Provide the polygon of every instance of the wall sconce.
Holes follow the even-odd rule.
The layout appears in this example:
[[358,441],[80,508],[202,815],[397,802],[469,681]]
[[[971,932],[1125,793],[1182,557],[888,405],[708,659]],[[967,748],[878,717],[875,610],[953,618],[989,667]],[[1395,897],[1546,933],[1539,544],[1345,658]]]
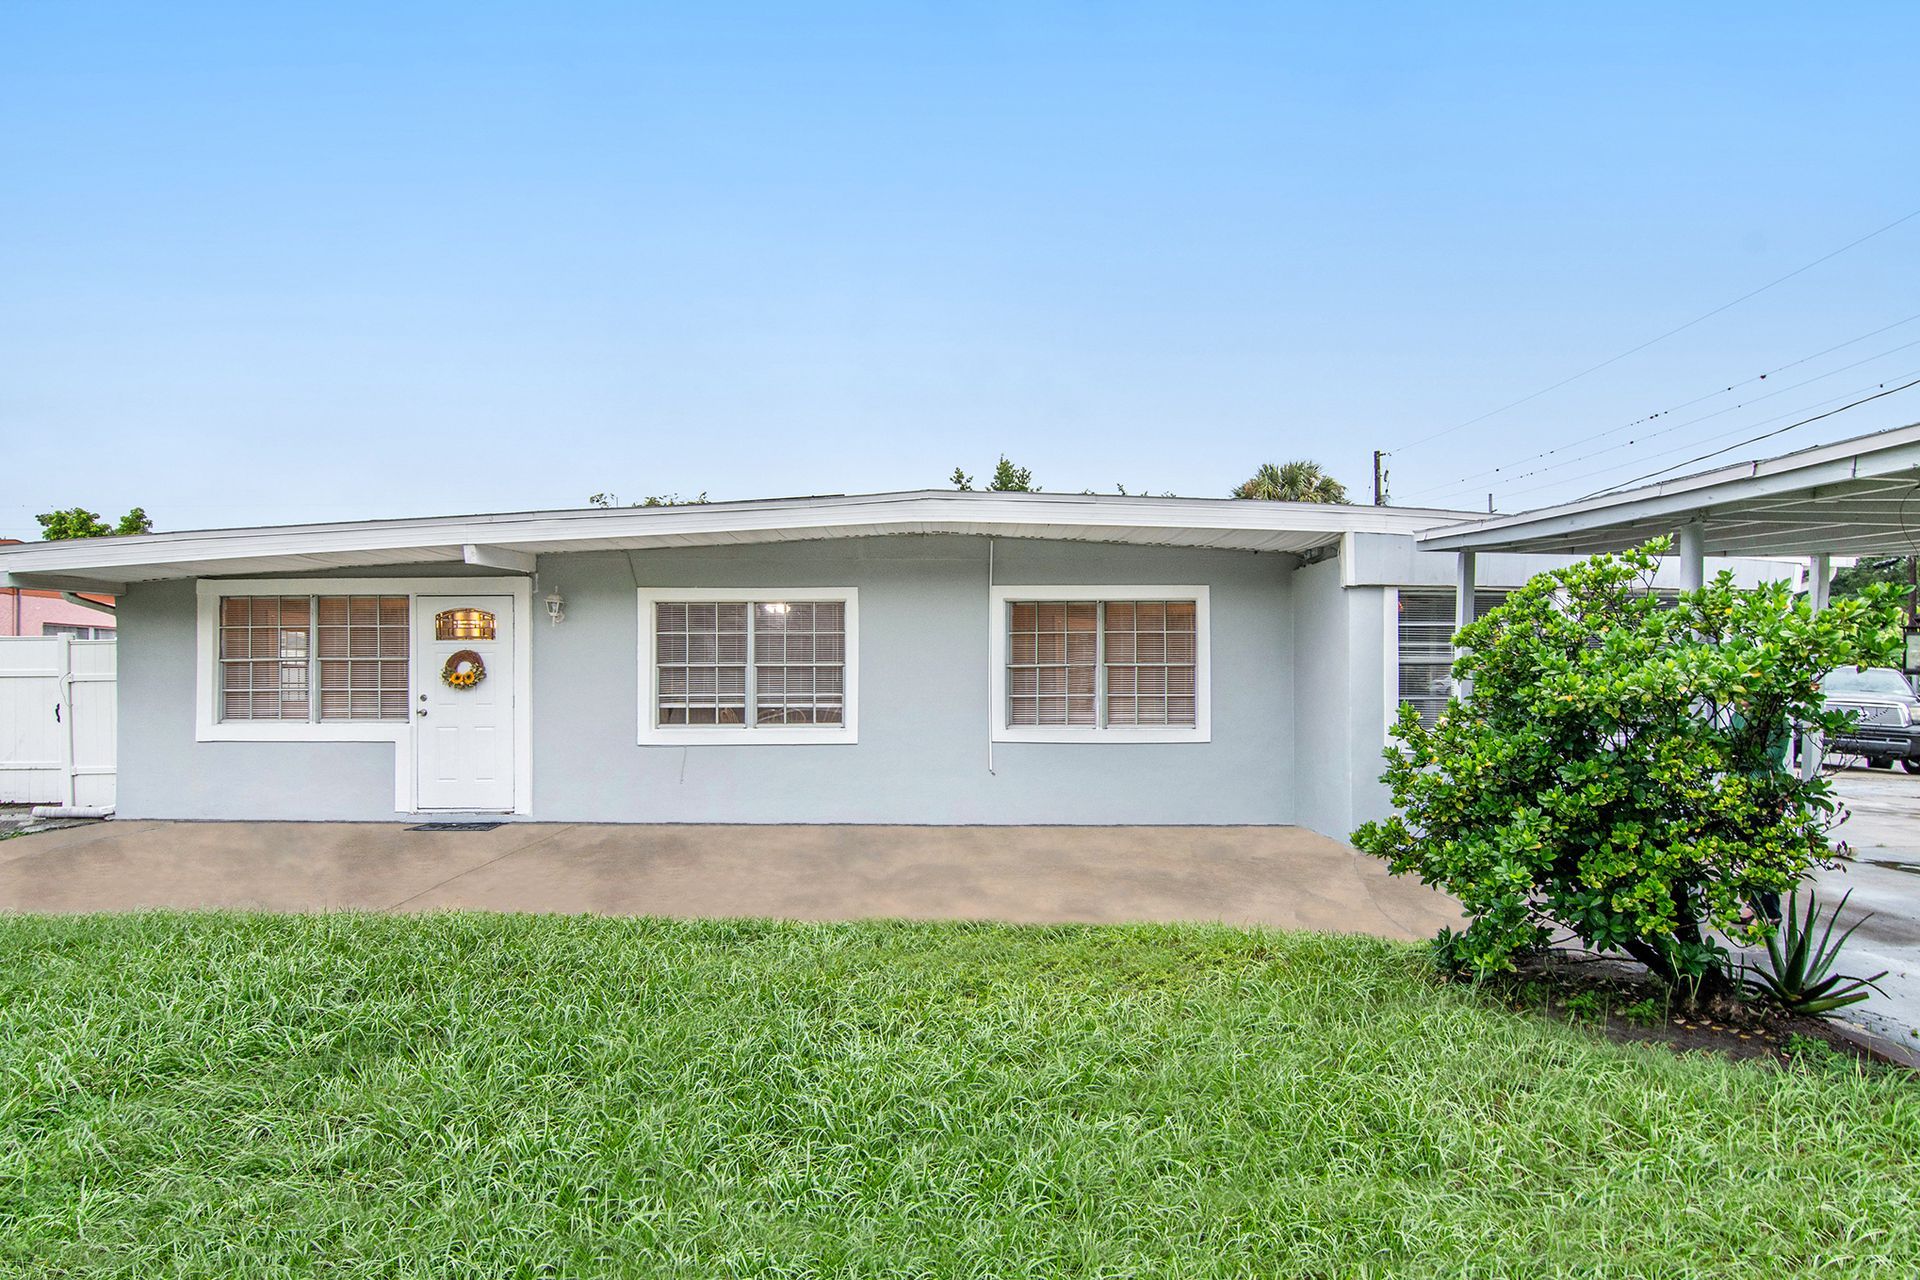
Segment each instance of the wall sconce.
[[565,600],[557,589],[547,593],[544,601],[547,613],[551,624],[557,624],[565,618]]

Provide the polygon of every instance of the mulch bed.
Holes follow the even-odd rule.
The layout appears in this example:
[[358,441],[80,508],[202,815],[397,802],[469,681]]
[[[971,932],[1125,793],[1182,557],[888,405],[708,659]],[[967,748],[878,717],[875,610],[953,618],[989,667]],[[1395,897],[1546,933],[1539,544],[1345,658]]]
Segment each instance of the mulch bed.
[[1761,1001],[1713,998],[1688,1011],[1638,965],[1573,951],[1551,950],[1522,962],[1517,973],[1502,980],[1497,993],[1516,1009],[1579,1025],[1617,1042],[1659,1043],[1677,1053],[1708,1052],[1739,1060],[1762,1060],[1783,1066],[1806,1060],[1808,1040],[1825,1045],[1844,1060],[1920,1070],[1920,1054],[1827,1019],[1793,1015]]

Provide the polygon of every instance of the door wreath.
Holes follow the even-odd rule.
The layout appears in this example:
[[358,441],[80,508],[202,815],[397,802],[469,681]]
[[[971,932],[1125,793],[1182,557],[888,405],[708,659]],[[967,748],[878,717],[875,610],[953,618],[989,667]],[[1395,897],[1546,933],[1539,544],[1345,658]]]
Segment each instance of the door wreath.
[[479,653],[470,649],[464,649],[450,654],[443,666],[441,674],[444,683],[455,688],[473,688],[485,678],[486,672],[483,659]]

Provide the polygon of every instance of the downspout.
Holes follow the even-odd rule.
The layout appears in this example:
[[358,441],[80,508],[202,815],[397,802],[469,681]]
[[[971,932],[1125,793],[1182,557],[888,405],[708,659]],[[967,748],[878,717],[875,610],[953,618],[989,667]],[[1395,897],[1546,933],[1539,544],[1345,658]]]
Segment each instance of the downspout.
[[[998,712],[993,693],[994,684],[993,673],[988,671],[987,694],[989,706],[989,730],[986,747],[987,767],[990,776],[995,776],[994,739],[993,730]],[[992,600],[995,575],[994,566],[994,538],[989,534],[988,544],[987,583],[989,590],[988,605],[990,628],[997,625],[993,618]],[[989,655],[991,661],[991,640]]]

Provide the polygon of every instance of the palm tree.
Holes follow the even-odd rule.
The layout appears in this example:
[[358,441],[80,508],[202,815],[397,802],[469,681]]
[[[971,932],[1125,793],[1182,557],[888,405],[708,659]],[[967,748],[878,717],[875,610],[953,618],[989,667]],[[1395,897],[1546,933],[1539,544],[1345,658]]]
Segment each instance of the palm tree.
[[1312,503],[1344,504],[1349,502],[1347,491],[1342,484],[1325,473],[1319,464],[1309,461],[1297,460],[1281,465],[1262,463],[1251,478],[1233,490],[1231,496],[1235,498]]

